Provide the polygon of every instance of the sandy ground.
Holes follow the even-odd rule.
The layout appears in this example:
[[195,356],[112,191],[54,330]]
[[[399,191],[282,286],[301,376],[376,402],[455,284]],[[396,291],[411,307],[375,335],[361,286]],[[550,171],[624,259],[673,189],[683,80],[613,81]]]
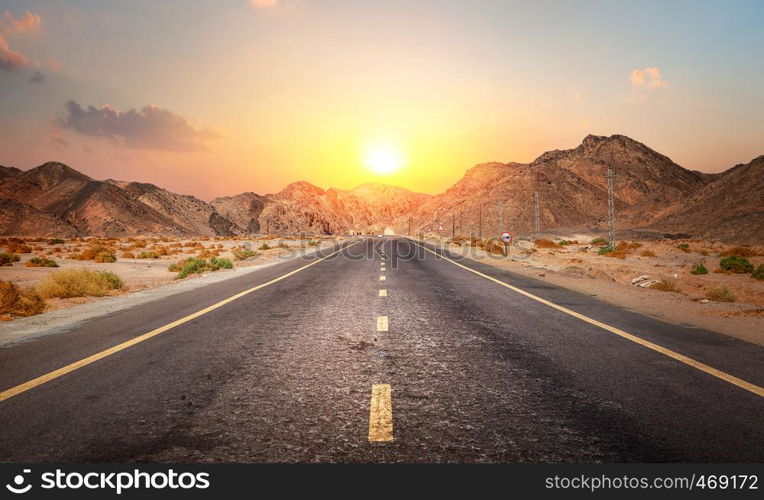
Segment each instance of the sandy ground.
[[[628,251],[625,260],[598,255],[599,247],[589,245],[593,235],[566,235],[566,240],[576,240],[588,244],[575,244],[554,248],[539,248],[530,241],[515,241],[510,259],[490,256],[480,249],[455,245],[442,240],[452,252],[524,275],[544,280],[556,285],[591,295],[633,311],[673,323],[699,327],[764,346],[764,281],[753,279],[750,274],[727,274],[714,272],[719,266],[720,254],[733,247],[726,244],[687,240],[640,241],[640,247]],[[632,280],[646,275],[652,280],[671,280],[680,292],[669,292],[632,285]],[[705,299],[709,290],[727,287],[736,297],[736,302],[716,302]],[[754,247],[753,251],[759,255],[748,259],[757,266],[764,263],[764,248]],[[690,274],[692,265],[703,262],[710,273],[703,275]],[[689,251],[683,251],[677,245],[689,244]],[[653,252],[656,256],[640,256],[643,251]],[[549,238],[556,242],[560,238]]]
[[[291,258],[297,252],[304,252],[331,246],[340,239],[333,238],[292,239],[288,238],[264,237],[249,239],[177,239],[169,238],[141,240],[136,238],[104,239],[95,238],[67,240],[62,244],[53,244],[46,240],[25,240],[24,244],[31,248],[31,252],[18,254],[22,259],[11,266],[0,266],[0,280],[10,281],[22,288],[32,288],[49,274],[63,269],[84,268],[110,271],[119,275],[127,286],[127,291],[112,293],[117,296],[149,289],[177,282],[176,278],[177,272],[169,272],[168,266],[185,258],[214,256],[229,258],[236,268],[252,267]],[[118,260],[113,263],[97,263],[92,260],[79,260],[73,257],[86,249],[100,246],[112,249]],[[104,297],[81,297],[62,299],[54,298],[46,300],[46,313],[81,304],[104,300]],[[27,267],[26,263],[32,258],[38,256],[53,259],[60,267]],[[239,261],[231,251],[237,247],[251,248],[258,255]],[[157,258],[135,258],[143,252],[166,253],[170,255],[161,255]],[[190,275],[186,280],[193,280],[210,273]],[[272,248],[263,249],[263,243]],[[313,240],[317,245],[308,245]]]

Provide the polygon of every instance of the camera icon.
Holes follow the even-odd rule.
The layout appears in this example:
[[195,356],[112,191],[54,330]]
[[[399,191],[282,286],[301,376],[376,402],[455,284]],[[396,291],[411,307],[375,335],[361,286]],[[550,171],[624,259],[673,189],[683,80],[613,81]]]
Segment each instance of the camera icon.
[[23,469],[23,473],[21,474],[17,474],[13,479],[12,483],[6,484],[6,488],[10,491],[15,494],[23,494],[27,492],[32,488],[31,484],[24,485],[26,478],[24,474],[28,474],[31,473],[31,469]]

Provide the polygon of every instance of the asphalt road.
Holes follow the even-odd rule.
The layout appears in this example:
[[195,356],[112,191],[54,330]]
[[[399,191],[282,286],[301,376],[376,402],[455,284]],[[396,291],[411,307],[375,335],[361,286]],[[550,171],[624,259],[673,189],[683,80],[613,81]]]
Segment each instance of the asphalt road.
[[[0,401],[0,462],[220,461],[275,462],[764,462],[764,397],[500,285],[427,252],[403,238],[363,239],[346,250],[134,345]],[[78,324],[68,331],[0,348],[0,392],[7,390],[182,318],[238,293],[291,272],[314,261],[296,260]],[[465,266],[760,387],[764,386],[764,349],[699,329],[667,324],[546,283],[452,256]],[[393,442],[369,442],[373,385],[389,384]],[[381,316],[387,316],[387,331],[378,331]]]

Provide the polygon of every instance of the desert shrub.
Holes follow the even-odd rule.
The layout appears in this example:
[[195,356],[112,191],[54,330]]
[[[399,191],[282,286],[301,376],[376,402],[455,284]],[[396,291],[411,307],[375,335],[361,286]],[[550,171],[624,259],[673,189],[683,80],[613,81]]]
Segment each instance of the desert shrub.
[[233,263],[229,259],[222,257],[214,257],[210,259],[210,266],[211,270],[216,271],[220,269],[233,269]]
[[608,240],[604,238],[600,237],[592,239],[590,243],[590,244],[596,246],[604,246],[609,244]]
[[724,287],[720,287],[718,288],[714,288],[707,292],[706,298],[713,301],[720,302],[736,302],[736,297],[728,288]]
[[105,250],[100,252],[95,255],[94,260],[97,263],[112,263],[116,262],[117,258],[115,254],[109,251]]
[[32,316],[43,312],[46,306],[44,299],[33,290],[21,290],[13,283],[0,280],[0,314],[5,319],[11,319],[14,317]]
[[557,244],[550,240],[546,238],[542,238],[535,240],[535,243],[536,247],[541,248],[557,248],[558,246]]
[[620,241],[616,247],[617,250],[632,250],[637,249],[642,247],[642,244],[633,240],[632,242]]
[[122,253],[122,258],[129,259],[133,259],[135,258],[135,254],[133,252],[129,251],[126,251]]
[[680,290],[676,286],[676,282],[669,280],[661,280],[649,286],[652,289],[669,292],[679,292]]
[[141,259],[157,259],[160,257],[158,253],[152,250],[150,251],[144,251],[137,255],[136,258]]
[[146,240],[135,240],[133,243],[131,248],[134,249],[144,248],[147,247],[148,243]]
[[752,271],[752,278],[760,280],[764,280],[764,264],[760,264],[757,268]]
[[691,274],[696,275],[703,275],[708,273],[708,269],[705,267],[703,263],[696,263],[692,268],[690,272]]
[[60,298],[65,298],[91,296],[105,296],[109,291],[125,289],[125,285],[119,276],[111,272],[89,270],[85,268],[54,271],[37,285],[37,291],[42,297],[49,298],[55,297]]
[[732,255],[734,256],[723,257],[720,261],[720,268],[724,271],[739,274],[749,273],[753,271],[753,266],[747,258],[740,257]]
[[277,248],[284,249],[288,249],[289,247],[290,246],[283,242],[280,242],[277,246]]
[[52,245],[56,245],[65,244],[65,240],[60,238],[53,238],[48,240],[48,244]]
[[18,243],[17,241],[10,241],[8,245],[8,253],[16,253],[20,254],[31,253],[32,251],[31,247],[27,245]]
[[740,257],[752,257],[756,256],[756,252],[747,246],[737,246],[729,249],[721,253],[721,257],[729,257],[733,256]]
[[606,255],[614,251],[614,250],[611,246],[607,245],[600,247],[599,251],[598,252],[599,255]]
[[625,249],[616,249],[614,250],[603,254],[607,257],[621,259],[625,259],[627,254],[627,250]]
[[33,257],[24,264],[28,267],[59,267],[57,263],[54,260],[43,257]]
[[169,266],[169,271],[178,272],[176,279],[181,279],[193,274],[198,274],[203,272],[208,269],[208,264],[205,259],[193,258],[189,258]]
[[505,250],[505,246],[503,242],[502,242],[497,239],[486,239],[484,245],[484,250],[489,253],[499,255],[504,255]]
[[690,248],[688,243],[682,243],[678,245],[677,244],[677,248],[681,250],[686,253],[688,253],[690,252]]
[[564,240],[564,239],[560,241],[559,240],[558,245],[563,246],[578,244],[580,243],[576,240]]
[[312,247],[313,246],[315,246],[319,243],[315,240],[309,240],[307,244]]
[[653,251],[649,250],[643,250],[640,254],[640,256],[645,257],[655,257],[656,255]]
[[0,266],[12,266],[14,262],[18,262],[20,260],[20,256],[14,253],[0,252]]
[[203,249],[197,253],[197,257],[200,258],[208,258],[215,257],[219,255],[219,251],[217,250]]
[[[116,261],[116,258],[113,254],[113,250],[104,246],[96,245],[98,246],[91,246],[82,251],[80,254],[71,256],[77,260],[93,260],[97,262],[112,262]],[[114,256],[114,260],[109,260],[110,258],[108,255]],[[103,260],[95,260],[98,258]]]
[[253,251],[254,250],[247,249],[240,247],[234,247],[231,252],[237,260],[245,260],[249,258],[257,256],[257,252]]

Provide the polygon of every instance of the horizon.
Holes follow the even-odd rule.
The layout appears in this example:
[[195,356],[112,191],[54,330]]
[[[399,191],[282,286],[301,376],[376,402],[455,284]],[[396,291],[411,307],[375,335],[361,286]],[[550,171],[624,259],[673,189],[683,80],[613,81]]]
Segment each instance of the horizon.
[[429,194],[442,193],[474,165],[491,161],[528,163],[545,151],[575,147],[586,134],[632,136],[687,169],[714,174],[761,155],[764,74],[755,48],[764,45],[764,36],[756,23],[764,14],[762,2],[740,0],[732,6],[707,2],[574,3],[548,0],[534,5],[488,0],[472,6],[457,2],[356,2],[295,0],[196,2],[193,10],[176,0],[152,4],[151,16],[145,15],[146,2],[114,3],[11,1],[0,4],[0,136],[0,160],[27,171],[52,157],[94,178],[127,178],[210,199],[246,189],[273,194],[295,180],[345,190],[371,181]]
[[[547,150],[528,162],[504,161],[486,161],[477,163],[465,169],[460,177],[440,191],[432,192],[417,191],[406,187],[381,180],[369,180],[348,188],[341,188],[331,185],[321,186],[302,179],[289,181],[277,190],[265,192],[259,192],[253,189],[247,189],[231,194],[222,194],[210,197],[204,197],[194,193],[175,191],[170,187],[148,180],[127,180],[120,178],[100,178],[94,177],[79,169],[67,163],[55,160],[49,160],[26,169],[18,168],[22,171],[28,171],[45,165],[49,163],[59,163],[86,175],[95,181],[108,181],[132,183],[147,183],[177,194],[187,196],[192,196],[208,203],[217,198],[233,197],[240,194],[250,192],[260,196],[274,196],[294,184],[307,183],[324,191],[334,190],[345,192],[349,192],[367,185],[373,185],[399,188],[415,194],[422,194],[432,196],[438,196],[443,194],[461,180],[467,172],[482,165],[499,163],[504,165],[513,164],[527,165],[536,159],[553,150]],[[721,174],[738,166],[745,165],[764,155],[764,152],[747,161],[736,163],[715,172],[705,172],[688,168],[674,161],[670,156],[666,155],[669,159],[682,168],[686,170],[709,174]],[[612,134],[608,136],[599,136],[595,134],[588,134],[579,142],[579,146],[587,136],[603,137],[624,136],[636,142],[642,143],[636,139],[620,134]],[[2,167],[19,168],[14,166],[0,163]],[[659,154],[663,154],[659,151],[652,150]],[[575,149],[573,147],[562,150]],[[648,148],[651,146],[645,144]]]

